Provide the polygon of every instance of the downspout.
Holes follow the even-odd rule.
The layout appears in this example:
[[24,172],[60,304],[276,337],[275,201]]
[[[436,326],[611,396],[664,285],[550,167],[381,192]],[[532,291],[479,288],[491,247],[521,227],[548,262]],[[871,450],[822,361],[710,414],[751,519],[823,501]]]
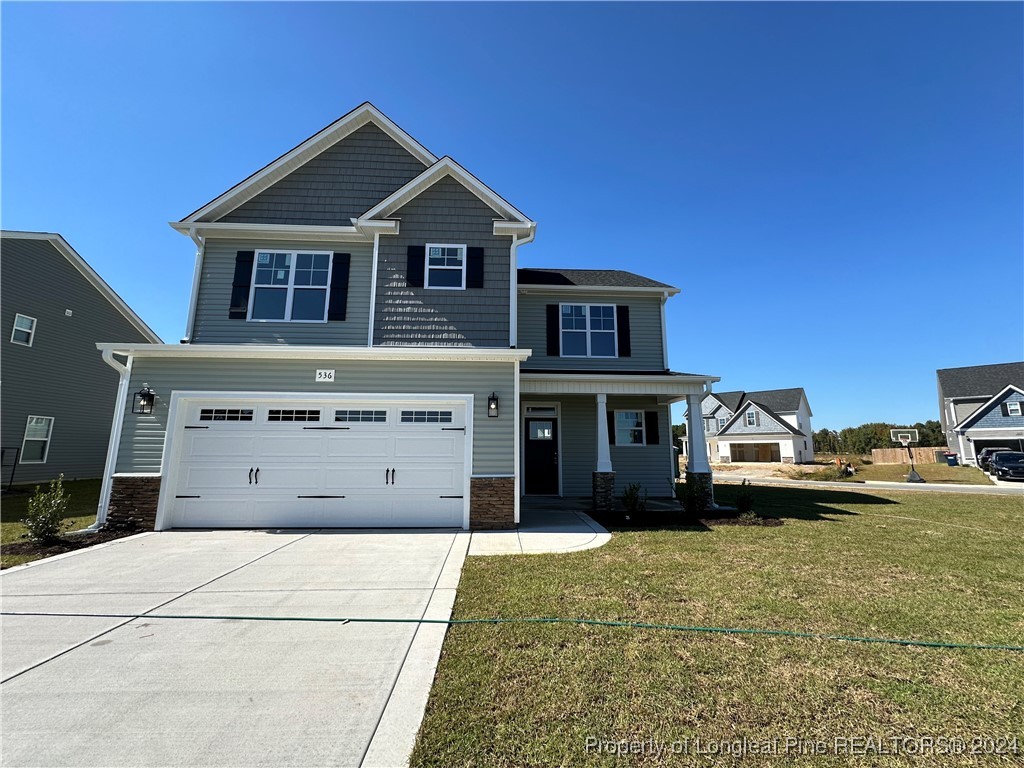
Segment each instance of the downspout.
[[380,232],[374,229],[373,238],[373,246],[371,272],[370,299],[368,325],[368,330],[367,347],[372,347],[375,327],[375,313],[377,285],[379,245]]
[[106,521],[120,441],[133,361],[131,355],[127,355],[127,363],[123,364],[117,361],[112,350],[103,350],[102,359],[119,373],[119,381],[115,406],[110,435],[108,441],[108,448],[96,520],[87,530],[96,530],[102,528]]
[[197,234],[195,227],[190,227],[188,232],[189,236],[197,246],[192,290],[185,334],[180,343],[190,343],[192,339],[197,308],[199,288],[205,252],[205,240]]
[[518,316],[517,305],[518,301],[517,282],[517,250],[519,246],[532,242],[535,238],[536,231],[535,227],[531,227],[529,234],[521,238],[513,237],[510,249],[510,303],[509,312],[510,327],[509,332],[510,348],[516,348],[518,344],[518,334],[517,330]]

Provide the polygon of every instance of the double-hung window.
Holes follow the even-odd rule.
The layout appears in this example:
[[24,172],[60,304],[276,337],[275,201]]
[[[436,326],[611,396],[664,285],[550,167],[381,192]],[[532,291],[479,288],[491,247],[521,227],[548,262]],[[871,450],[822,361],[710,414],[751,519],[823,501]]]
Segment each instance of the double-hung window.
[[32,346],[36,324],[36,319],[20,314],[16,314],[11,338],[11,342],[27,346]]
[[1008,401],[1007,404],[1007,411],[1008,415],[1013,416],[1020,416],[1022,413],[1022,403],[1019,401]]
[[331,274],[331,253],[315,252],[286,252],[256,251],[251,298],[249,305],[249,321],[327,322],[328,297]]
[[756,426],[757,422],[757,415],[755,411],[752,410],[745,413],[746,423],[747,426]]
[[726,423],[727,423],[727,419],[723,417],[719,417],[717,421],[718,421],[718,428],[719,430],[723,429]]
[[50,417],[29,415],[27,422],[19,463],[46,463],[54,418]]
[[424,284],[426,288],[458,290],[466,289],[466,245],[426,244],[426,272]]
[[564,304],[560,306],[561,328],[561,357],[617,357],[616,318],[616,309],[614,305],[597,305]]
[[615,427],[615,444],[619,446],[636,445],[645,446],[644,411],[615,411],[614,423]]

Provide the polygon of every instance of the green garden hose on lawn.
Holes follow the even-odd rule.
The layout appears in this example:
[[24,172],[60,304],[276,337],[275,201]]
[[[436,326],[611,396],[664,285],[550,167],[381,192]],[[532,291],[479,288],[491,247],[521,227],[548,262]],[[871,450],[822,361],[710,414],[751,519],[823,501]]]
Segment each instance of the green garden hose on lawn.
[[698,633],[762,635],[810,639],[829,640],[949,649],[993,650],[1024,652],[1024,646],[964,643],[835,635],[784,630],[708,627],[590,619],[548,618],[492,618],[448,619],[307,617],[148,614],[35,612],[27,611],[0,611],[2,616],[67,617],[187,620],[280,621],[287,622],[376,623],[442,624],[452,626],[482,624],[569,624]]

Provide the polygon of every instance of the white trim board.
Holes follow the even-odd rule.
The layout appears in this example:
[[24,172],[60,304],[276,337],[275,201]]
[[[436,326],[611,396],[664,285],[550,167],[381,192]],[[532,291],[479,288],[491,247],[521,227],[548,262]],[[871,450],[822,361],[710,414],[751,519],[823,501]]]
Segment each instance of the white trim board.
[[187,345],[152,344],[101,344],[96,345],[100,351],[134,356],[138,358],[204,358],[326,360],[394,360],[417,361],[512,362],[528,359],[533,349],[517,349],[450,347],[372,347],[356,346],[350,347],[298,345],[193,344]]
[[369,102],[365,102],[203,206],[182,219],[183,223],[197,222],[206,219],[218,219],[251,199],[296,169],[368,123],[374,124],[411,154],[425,166],[430,166],[438,159],[411,136]]
[[160,344],[162,340],[120,297],[99,275],[70,245],[61,234],[55,233],[16,231],[3,230],[0,234],[2,238],[37,240],[46,240],[73,265],[100,293],[117,310],[146,338],[153,343]]

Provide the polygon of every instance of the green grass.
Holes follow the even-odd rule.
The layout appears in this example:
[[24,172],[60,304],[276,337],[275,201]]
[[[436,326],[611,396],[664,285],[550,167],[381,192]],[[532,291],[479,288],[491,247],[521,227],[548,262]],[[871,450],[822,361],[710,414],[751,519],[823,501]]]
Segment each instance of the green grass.
[[[4,493],[0,502],[0,567],[7,568],[37,559],[38,556],[26,554],[12,555],[2,552],[2,545],[24,540],[25,527],[20,522],[25,516],[32,487],[17,488],[11,493]],[[63,485],[70,498],[69,508],[64,518],[69,523],[68,530],[77,530],[92,524],[95,520],[101,485],[101,479],[65,481]],[[46,488],[48,483],[41,483],[41,487]]]
[[[800,738],[832,740],[842,736],[1019,736],[1024,751],[1024,656],[1012,652],[932,649],[778,637],[699,634],[570,625],[473,625],[450,627],[411,764],[417,766],[611,765],[615,758],[586,752],[586,738],[680,740]],[[754,487],[756,509],[785,518],[784,526],[618,531],[603,548],[563,555],[468,558],[453,613],[456,618],[557,616],[993,644],[1024,645],[1023,510],[1019,498]],[[965,755],[925,759],[896,756],[745,757],[743,765],[850,765],[854,766],[1022,764],[1024,752],[1004,763]],[[623,759],[626,765],[694,765],[699,759],[648,755]],[[719,500],[730,501],[737,487],[717,487]],[[720,758],[703,764],[733,765],[731,758]]]
[[[928,483],[993,485],[991,481],[981,470],[974,467],[963,466],[951,467],[946,464],[915,464],[915,468],[918,472]],[[909,465],[888,465],[872,464],[857,467],[857,475],[852,479],[903,482],[910,470]]]

